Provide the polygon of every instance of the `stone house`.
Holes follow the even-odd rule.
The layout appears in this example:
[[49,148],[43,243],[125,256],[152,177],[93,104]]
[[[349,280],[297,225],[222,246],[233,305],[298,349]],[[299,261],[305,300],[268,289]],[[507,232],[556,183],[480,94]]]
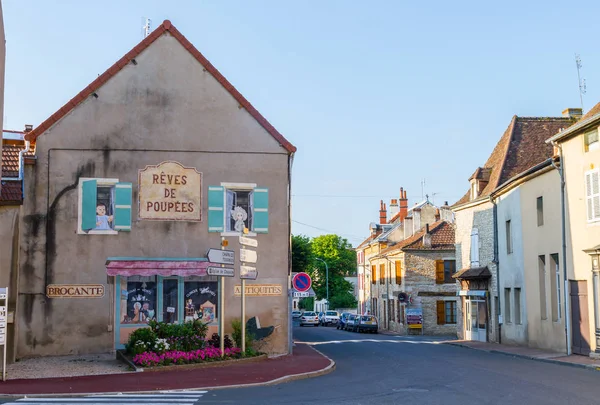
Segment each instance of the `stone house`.
[[[544,145],[544,137],[570,125],[573,119],[569,117],[542,118],[514,116],[509,125],[484,165],[476,169],[469,179],[469,191],[452,207],[456,220],[456,246],[457,266],[460,270],[454,276],[460,284],[459,294],[461,302],[458,308],[459,325],[458,334],[460,339],[496,342],[500,343],[500,297],[498,280],[502,278],[502,271],[499,267],[498,246],[498,228],[503,227],[508,228],[513,226],[511,218],[503,217],[501,223],[498,217],[498,207],[491,195],[499,187],[506,184],[513,178],[547,159],[547,149]],[[517,246],[518,242],[512,242],[511,248]],[[507,273],[514,271],[507,268]]]
[[429,224],[403,240],[385,249],[374,258],[380,263],[382,276],[378,281],[379,293],[382,298],[378,314],[381,328],[405,334],[409,333],[413,327],[407,324],[407,311],[415,310],[422,315],[422,328],[417,331],[431,335],[443,335],[456,334],[456,284],[452,276],[456,272],[454,237],[454,226],[450,221],[440,220],[438,215],[436,223]]
[[[7,337],[16,357],[106,352],[124,347],[131,332],[147,325],[149,320],[177,323],[198,318],[209,324],[209,332],[231,333],[231,321],[240,317],[240,265],[260,267],[258,280],[247,282],[246,317],[258,317],[262,327],[275,327],[262,349],[271,354],[289,353],[289,301],[286,293],[290,284],[290,175],[295,147],[282,136],[182,34],[167,20],[54,114],[25,135],[25,140],[35,144],[35,165],[25,165],[23,203],[17,215],[7,222],[3,216],[0,229],[11,228],[13,233],[3,240],[19,240],[15,272],[2,267],[2,275],[13,287],[14,330]],[[245,249],[245,262],[241,264],[242,235],[257,240],[256,258]],[[228,262],[236,277],[209,275],[209,268]],[[229,252],[219,253],[226,245]]]
[[[565,194],[562,206],[565,212],[566,222],[565,236],[566,254],[561,256],[559,266],[568,270],[568,286],[563,290],[568,292],[567,308],[565,312],[571,352],[575,354],[588,355],[592,357],[600,357],[600,267],[599,263],[600,245],[600,145],[599,137],[600,127],[600,103],[598,103],[576,123],[563,131],[558,131],[546,142],[554,147],[554,154],[560,158]],[[548,261],[549,269],[552,272],[552,261]]]

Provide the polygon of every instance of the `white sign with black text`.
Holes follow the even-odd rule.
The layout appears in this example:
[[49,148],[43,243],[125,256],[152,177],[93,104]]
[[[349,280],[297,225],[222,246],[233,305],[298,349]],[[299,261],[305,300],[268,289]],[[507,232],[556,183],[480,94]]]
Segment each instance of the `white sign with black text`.
[[245,279],[256,280],[257,278],[258,273],[256,267],[242,265],[241,267],[240,265],[240,279]]

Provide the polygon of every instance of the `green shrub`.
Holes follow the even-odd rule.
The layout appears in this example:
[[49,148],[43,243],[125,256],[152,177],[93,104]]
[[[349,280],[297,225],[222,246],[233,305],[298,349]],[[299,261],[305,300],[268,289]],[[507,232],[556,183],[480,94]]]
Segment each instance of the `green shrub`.
[[129,337],[128,342],[126,346],[126,352],[132,355],[140,354],[147,351],[152,350],[156,340],[156,335],[151,328],[140,328],[133,331]]
[[[236,347],[241,348],[242,346],[242,330],[241,321],[238,319],[233,319],[232,322],[232,330],[233,328],[232,336],[235,343]],[[254,340],[254,336],[248,330],[246,327],[245,341],[245,345],[246,351],[252,348]]]
[[201,349],[205,346],[205,340],[208,329],[208,325],[199,320],[190,322],[186,322],[182,324],[169,324],[162,322],[150,321],[149,325],[158,339],[165,339],[171,350],[190,351]]
[[[214,347],[216,348],[220,348],[220,335],[217,333],[213,333],[212,337],[211,338],[208,342],[209,345]],[[225,349],[229,349],[233,348],[233,342],[230,337],[226,334],[224,337],[224,347]]]

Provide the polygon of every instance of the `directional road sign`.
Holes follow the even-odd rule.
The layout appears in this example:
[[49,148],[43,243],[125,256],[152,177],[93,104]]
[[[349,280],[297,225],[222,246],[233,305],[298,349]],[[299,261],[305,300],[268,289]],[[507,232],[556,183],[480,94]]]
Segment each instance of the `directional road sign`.
[[304,292],[309,290],[311,286],[312,282],[311,278],[308,274],[304,272],[301,272],[296,274],[293,278],[292,283],[294,288],[299,292]]
[[213,263],[224,264],[235,264],[235,251],[215,249],[209,249],[207,254],[209,262]]
[[207,273],[208,275],[217,276],[234,277],[235,272],[233,268],[221,267],[208,267],[207,269]]
[[255,239],[250,238],[248,237],[240,236],[239,239],[239,243],[243,245],[254,247],[258,247],[258,241]]
[[240,249],[240,260],[241,262],[252,263],[256,263],[257,261],[257,255],[256,251],[245,249],[241,248],[243,249]]
[[257,277],[258,273],[256,268],[255,267],[247,266],[240,266],[240,279],[248,279],[255,280]]

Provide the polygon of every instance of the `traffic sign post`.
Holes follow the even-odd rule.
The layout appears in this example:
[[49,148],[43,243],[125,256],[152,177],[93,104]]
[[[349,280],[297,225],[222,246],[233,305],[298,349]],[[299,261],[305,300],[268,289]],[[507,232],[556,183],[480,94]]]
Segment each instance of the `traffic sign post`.
[[225,250],[225,246],[228,246],[228,241],[223,237],[221,237],[221,249],[209,249],[207,255],[209,262],[222,265],[221,267],[211,266],[207,267],[207,274],[214,275],[219,277],[219,307],[218,311],[219,321],[220,348],[222,358],[225,354],[224,349],[224,332],[225,328],[224,324],[225,312],[224,310],[225,302],[224,298],[225,294],[225,283],[223,277],[234,277],[234,269],[225,267],[226,264],[235,264],[235,252],[230,250]]
[[3,347],[3,360],[2,377],[2,381],[6,381],[6,359],[7,343],[6,334],[7,326],[8,310],[7,312],[8,304],[8,287],[3,287],[5,288],[0,288],[0,300],[3,300],[2,305],[0,305],[0,343]]
[[230,277],[234,277],[234,268],[220,267],[208,267],[207,269],[207,273],[208,275],[217,276]]
[[292,284],[295,289],[299,292],[305,292],[309,290],[311,288],[312,282],[310,275],[304,272],[300,272],[295,275],[292,280]]
[[257,262],[257,252],[253,250],[249,250],[248,247],[258,248],[258,240],[243,236],[239,236],[240,250],[240,261],[241,263],[240,268],[241,290],[241,335],[242,354],[245,354],[246,350],[245,339],[246,341],[246,319],[245,296],[245,283],[246,279],[250,279],[255,280],[257,277],[257,272],[256,267],[251,266],[247,266],[247,264],[253,264]]
[[256,280],[257,278],[258,272],[256,268],[251,266],[242,266],[244,265],[240,266],[240,279],[245,280],[245,279]]
[[221,250],[215,249],[209,249],[207,255],[209,262],[219,264],[235,264],[235,252],[228,250],[224,250],[222,246]]

